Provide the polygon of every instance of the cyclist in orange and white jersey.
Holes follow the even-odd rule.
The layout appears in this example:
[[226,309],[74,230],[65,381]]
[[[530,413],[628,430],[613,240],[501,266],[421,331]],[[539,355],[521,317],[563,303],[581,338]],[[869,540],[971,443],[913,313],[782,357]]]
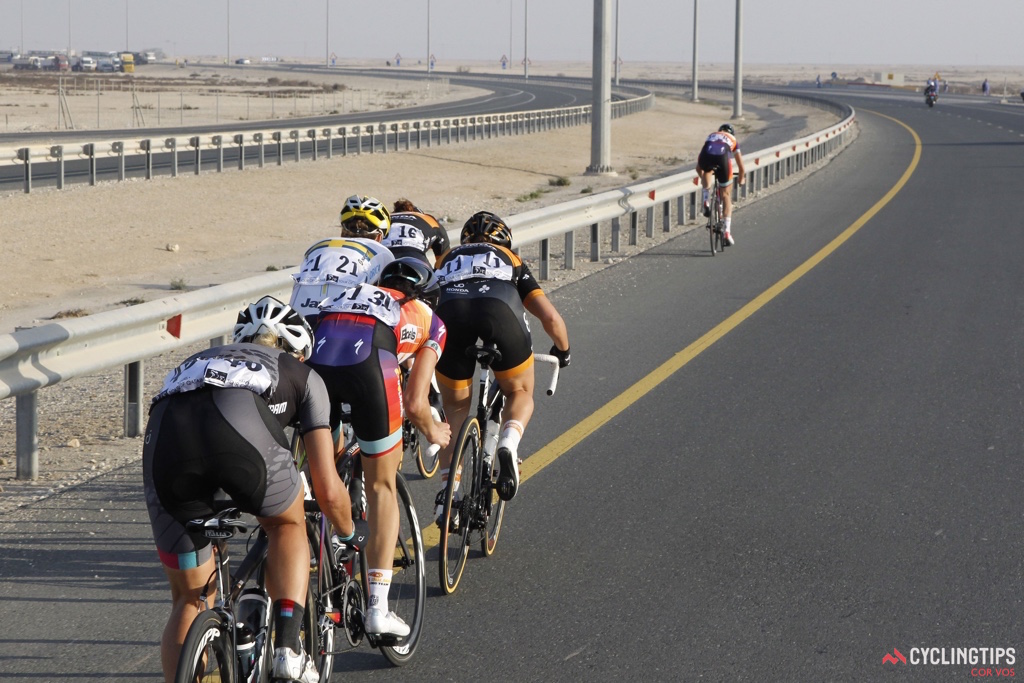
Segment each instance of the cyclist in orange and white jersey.
[[318,315],[320,303],[357,284],[376,283],[384,266],[393,261],[395,256],[380,242],[388,236],[390,228],[390,214],[379,201],[371,197],[353,195],[348,198],[341,212],[341,237],[329,238],[314,243],[305,253],[299,272],[293,276],[295,282],[289,304],[313,325]]
[[731,159],[735,158],[738,170],[737,185],[745,184],[745,169],[740,149],[735,136],[735,129],[730,123],[724,123],[716,132],[709,135],[699,154],[696,169],[701,180],[702,188],[703,212],[705,216],[710,216],[709,190],[713,173],[722,188],[723,209],[722,213],[724,238],[730,247],[735,244],[731,231],[731,214],[732,210],[731,187],[733,174]]
[[[409,199],[400,199],[395,202],[391,216],[391,229],[382,243],[390,249],[396,258],[410,256],[418,258],[431,267],[435,260],[450,248],[448,234],[439,224],[435,217],[419,210]],[[427,250],[432,251],[434,259],[427,256]]]
[[[500,434],[496,452],[499,467],[498,494],[506,501],[515,496],[519,487],[518,445],[532,415],[534,378],[532,339],[526,315],[527,310],[540,320],[545,331],[554,343],[549,353],[559,358],[561,367],[566,367],[570,360],[569,338],[563,319],[540,287],[527,266],[511,249],[511,231],[502,219],[493,213],[483,211],[475,214],[464,225],[460,238],[461,243],[438,259],[436,271],[441,289],[437,312],[448,328],[447,345],[436,370],[446,414],[451,424],[460,426],[469,413],[475,360],[465,352],[479,340],[496,345],[502,358],[492,364],[495,377],[505,397]],[[442,481],[447,480],[453,445],[440,454]]]

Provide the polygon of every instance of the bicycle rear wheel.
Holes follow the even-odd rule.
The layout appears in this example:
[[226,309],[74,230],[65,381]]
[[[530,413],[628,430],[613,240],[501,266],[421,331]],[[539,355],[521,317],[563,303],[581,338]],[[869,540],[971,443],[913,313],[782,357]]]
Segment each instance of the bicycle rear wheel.
[[[464,570],[469,548],[469,535],[476,501],[472,500],[472,486],[477,474],[476,470],[480,465],[481,432],[477,417],[469,417],[460,430],[450,465],[449,479],[445,494],[441,521],[439,551],[439,576],[441,586],[446,595],[456,590]],[[460,481],[463,485],[460,492],[461,500],[455,500],[456,486]]]
[[389,608],[405,621],[410,628],[410,633],[399,644],[380,647],[383,656],[393,665],[402,666],[413,657],[422,632],[426,592],[426,575],[423,542],[417,514],[408,484],[399,472],[396,481],[400,518],[399,534],[395,552],[392,581],[388,599]]
[[175,683],[196,683],[194,681],[226,683],[235,683],[237,671],[231,632],[221,615],[212,610],[204,610],[198,614],[187,632],[181,651],[175,676]]

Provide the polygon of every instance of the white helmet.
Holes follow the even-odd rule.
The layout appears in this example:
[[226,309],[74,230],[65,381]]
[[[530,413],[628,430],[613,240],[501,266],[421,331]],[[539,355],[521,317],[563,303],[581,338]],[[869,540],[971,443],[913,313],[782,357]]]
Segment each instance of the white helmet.
[[250,341],[259,334],[264,327],[275,333],[286,349],[308,358],[312,350],[313,338],[312,330],[304,318],[289,306],[270,296],[266,296],[239,312],[233,332],[233,341],[237,343]]

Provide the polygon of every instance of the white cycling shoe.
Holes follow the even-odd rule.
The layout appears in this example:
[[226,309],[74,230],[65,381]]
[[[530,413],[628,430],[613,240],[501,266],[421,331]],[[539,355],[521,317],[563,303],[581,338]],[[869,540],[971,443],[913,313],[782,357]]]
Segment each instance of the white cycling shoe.
[[408,636],[411,631],[410,627],[399,617],[393,611],[385,613],[383,610],[376,608],[370,608],[367,612],[364,626],[367,633],[374,635],[390,635],[400,637]]
[[271,678],[275,681],[298,681],[302,683],[319,683],[320,677],[310,657],[305,653],[298,653],[287,647],[275,648],[272,674]]

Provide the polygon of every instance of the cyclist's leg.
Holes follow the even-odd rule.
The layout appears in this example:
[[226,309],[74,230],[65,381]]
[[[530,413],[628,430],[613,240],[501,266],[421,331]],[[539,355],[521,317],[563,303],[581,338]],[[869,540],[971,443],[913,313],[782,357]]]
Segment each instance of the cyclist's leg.
[[[172,608],[161,637],[161,662],[165,680],[173,682],[178,664],[182,645],[188,630],[195,618],[204,607],[200,602],[200,597],[214,572],[214,559],[211,553],[205,561],[197,567],[181,570],[163,565],[170,586],[172,602]],[[215,587],[211,585],[207,598],[212,602],[216,597]]]
[[370,539],[364,551],[369,570],[369,583],[368,609],[365,624],[368,633],[386,633],[402,636],[409,634],[409,628],[398,618],[389,614],[387,602],[394,562],[394,555],[399,527],[396,477],[402,453],[402,388],[399,380],[398,361],[393,349],[377,348],[368,360],[353,368],[353,383],[361,389],[359,399],[353,401],[353,426],[362,454],[362,466],[366,484],[367,514],[370,530]]
[[276,626],[274,648],[287,647],[298,653],[302,651],[300,635],[309,578],[310,551],[306,534],[303,496],[299,493],[288,508],[282,513],[271,517],[256,516],[268,536],[268,550],[266,564],[266,588],[273,602],[273,612]]

